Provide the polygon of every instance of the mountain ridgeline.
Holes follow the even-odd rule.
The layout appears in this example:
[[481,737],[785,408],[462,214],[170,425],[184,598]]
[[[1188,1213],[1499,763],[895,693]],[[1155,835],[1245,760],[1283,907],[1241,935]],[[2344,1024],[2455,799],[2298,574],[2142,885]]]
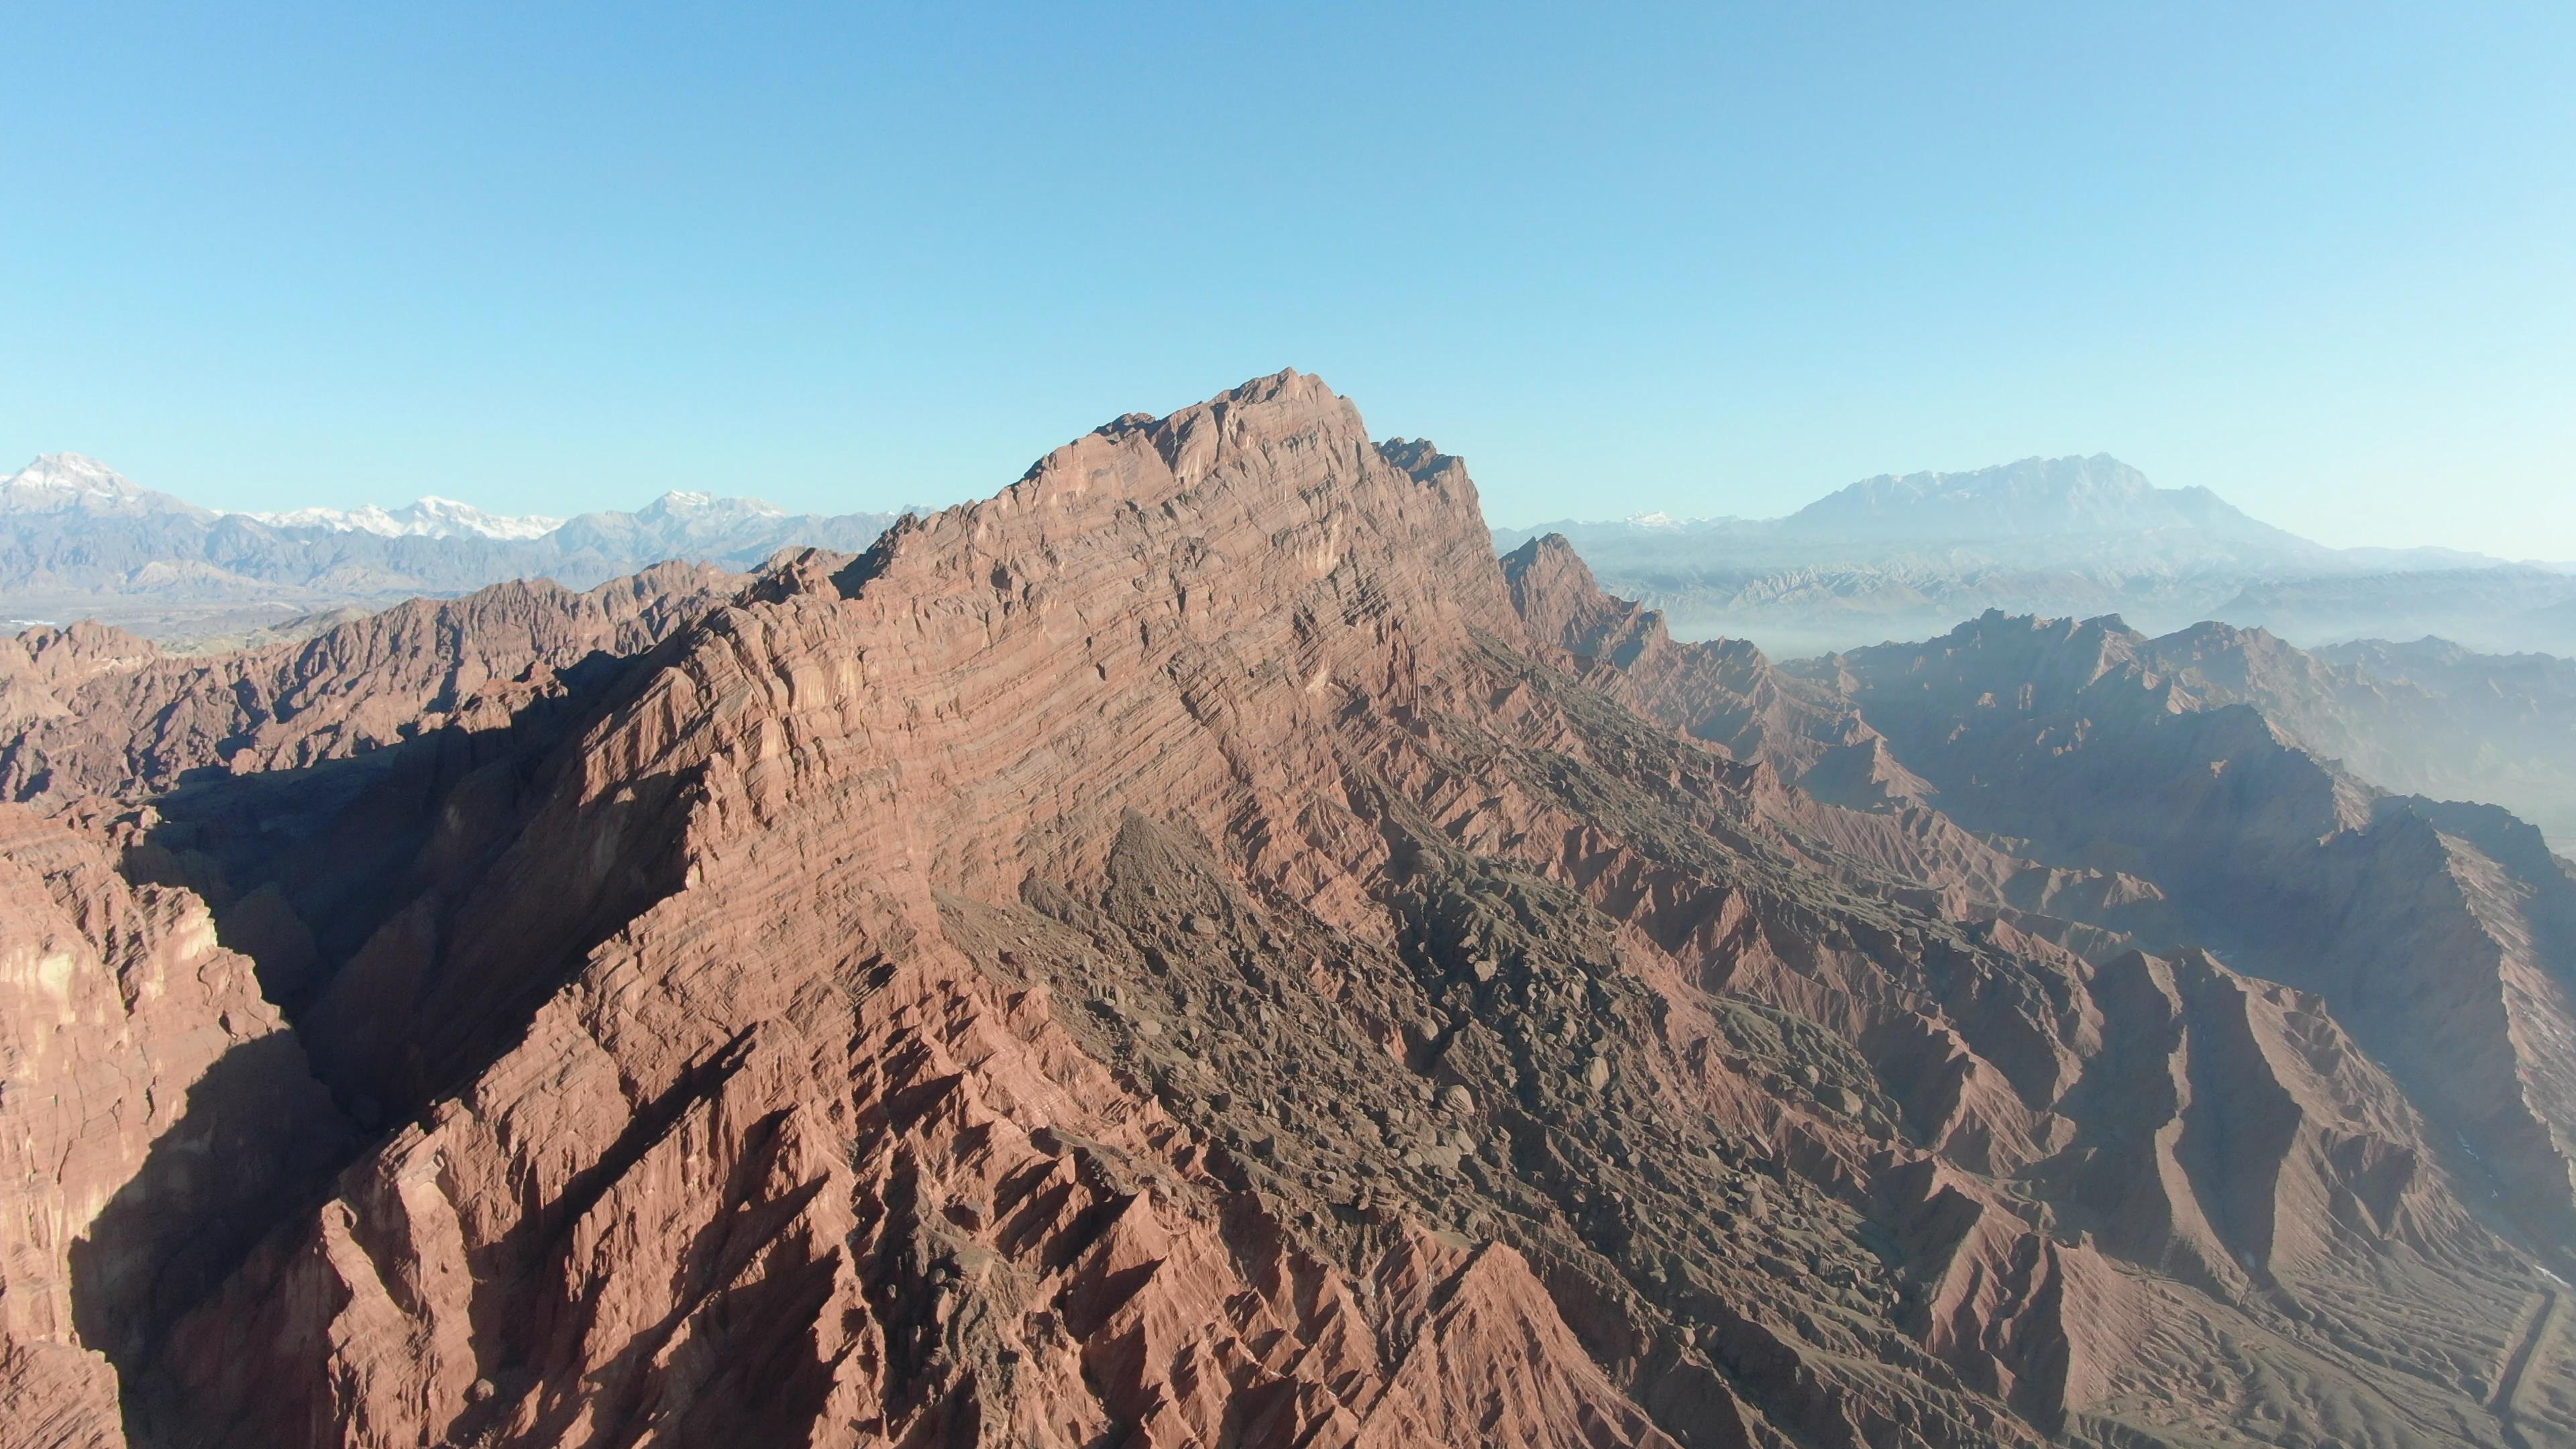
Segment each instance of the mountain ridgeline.
[[333,622],[420,595],[455,595],[509,580],[543,577],[580,590],[672,560],[749,570],[788,547],[864,548],[894,520],[890,512],[800,516],[754,500],[675,491],[634,512],[595,512],[567,519],[498,517],[446,500],[428,499],[401,509],[308,510],[278,514],[216,513],[134,484],[92,459],[48,454],[0,483],[0,615],[24,625],[94,619],[176,645],[200,648],[232,641],[306,636]]
[[2247,560],[2320,555],[2325,551],[2294,535],[2258,522],[2204,488],[2159,488],[2142,473],[2105,455],[2041,459],[1969,473],[1884,475],[1849,485],[1779,521],[1777,532],[1792,538],[1871,539],[1937,546],[1995,539],[2084,540],[2105,548],[2124,535],[2143,545],[2180,544]]
[[2013,614],[2084,617],[2116,613],[2155,632],[2212,619],[2273,631],[2304,645],[2437,634],[2484,650],[2576,653],[2576,569],[2519,565],[2446,550],[2332,549],[2255,520],[2203,488],[2158,488],[2137,470],[2101,455],[2025,461],[1971,472],[1884,476],[1853,484],[1779,520],[1675,520],[1659,514],[1623,523],[1566,522],[1496,532],[1503,550],[1550,532],[1566,536],[1610,588],[1659,608],[1683,637],[1748,637],[1779,658],[1931,635],[1992,607]]
[[[1497,555],[1465,463],[1421,441],[1376,442],[1350,401],[1289,371],[1160,418],[1130,414],[1054,451],[989,500],[896,521],[863,551],[802,549],[743,576],[674,567],[589,589],[510,583],[235,654],[180,660],[100,625],[31,631],[0,653],[0,1070],[0,1381],[19,1442],[138,1446],[1093,1445],[2403,1449],[2576,1443],[2576,870],[2505,809],[2443,802],[2394,777],[2409,731],[2498,729],[2471,664],[2432,648],[2308,656],[2260,633],[1983,614],[1934,638],[1783,665],[1744,641],[1689,642],[1550,536]],[[2523,686],[2543,715],[2561,681],[2540,665]]]

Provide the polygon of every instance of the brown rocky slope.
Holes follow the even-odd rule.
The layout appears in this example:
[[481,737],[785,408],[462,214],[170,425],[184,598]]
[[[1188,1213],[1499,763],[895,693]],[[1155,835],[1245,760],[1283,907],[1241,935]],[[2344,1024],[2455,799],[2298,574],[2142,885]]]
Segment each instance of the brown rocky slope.
[[[1373,444],[1350,403],[1289,372],[1159,420],[1130,416],[1054,453],[994,500],[900,525],[864,557],[802,556],[621,663],[357,755],[254,753],[127,816],[127,867],[174,903],[204,898],[290,1011],[315,1077],[366,1135],[327,1188],[290,1199],[220,1283],[56,1342],[111,1350],[129,1436],[145,1444],[2441,1444],[2539,1442],[2576,1426],[2576,1386],[2555,1347],[2549,1227],[2497,1212],[2324,1000],[2164,940],[2141,878],[1982,841],[1943,815],[1952,786],[1880,758],[1896,731],[1757,660],[1668,660],[1664,699],[1700,670],[1753,701],[1730,736],[1650,718],[1569,621],[1617,621],[1617,604],[1495,565],[1464,467],[1422,444]],[[1796,788],[1835,749],[1870,757],[1836,801]],[[94,775],[138,803],[161,776]]]

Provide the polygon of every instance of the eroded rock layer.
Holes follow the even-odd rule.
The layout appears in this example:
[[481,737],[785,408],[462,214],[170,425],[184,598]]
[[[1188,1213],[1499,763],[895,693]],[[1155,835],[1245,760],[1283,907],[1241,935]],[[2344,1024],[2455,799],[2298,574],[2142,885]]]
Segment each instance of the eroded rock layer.
[[20,807],[0,805],[0,1194],[0,1400],[9,1407],[0,1441],[31,1446],[124,1444],[118,1373],[148,1360],[176,1315],[221,1281],[263,1231],[340,1162],[349,1134],[274,1007],[261,997],[250,959],[221,946],[205,904],[187,891],[131,883],[118,871],[111,838],[94,818],[44,818]]
[[[266,1236],[92,1332],[31,1319],[72,1421],[106,1403],[147,1444],[2302,1445],[2512,1444],[2576,1432],[2576,1381],[2556,1344],[2564,1234],[2543,1191],[2562,1085],[2537,1049],[2509,1067],[2539,1135],[2496,1169],[2452,1139],[2487,1090],[2380,1043],[2331,981],[2250,976],[2207,883],[2148,847],[2104,850],[1977,813],[1996,768],[2048,744],[1960,748],[1886,705],[1869,676],[1798,679],[1739,646],[1681,646],[1544,546],[1497,566],[1465,467],[1423,443],[1373,443],[1350,403],[1290,372],[1161,419],[1127,417],[1057,451],[992,501],[900,523],[864,556],[805,554],[666,629],[579,635],[599,664],[466,680],[432,709],[406,665],[388,694],[436,725],[200,752],[230,771],[145,800],[160,763],[82,766],[133,808],[78,828],[123,845],[133,894],[219,925],[293,1017],[307,1099],[361,1135],[263,1217]],[[2552,1023],[2566,966],[2528,860],[2422,818],[2480,936],[2423,944],[2422,978],[2509,981],[2525,1037]],[[2350,832],[2390,806],[2332,776],[2288,783],[2274,844],[2321,810]],[[2037,658],[2017,718],[2102,673]],[[2121,767],[2211,773],[2188,749]],[[84,687],[31,655],[29,691]]]

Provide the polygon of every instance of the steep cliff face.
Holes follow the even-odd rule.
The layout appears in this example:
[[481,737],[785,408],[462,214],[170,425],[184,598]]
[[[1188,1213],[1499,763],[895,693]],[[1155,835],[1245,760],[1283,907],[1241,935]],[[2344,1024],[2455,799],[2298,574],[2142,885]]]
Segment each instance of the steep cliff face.
[[[1974,770],[1825,804],[1799,788],[1838,749],[1903,737],[1754,653],[1681,646],[1542,552],[1499,569],[1463,465],[1421,442],[1374,444],[1349,402],[1290,372],[1161,419],[1126,417],[1050,455],[994,500],[899,524],[865,554],[792,558],[643,651],[340,761],[276,744],[138,816],[129,869],[197,889],[292,1014],[316,1079],[368,1134],[347,1163],[125,1368],[124,1413],[148,1444],[1087,1444],[1400,1445],[2497,1444],[2576,1426],[2540,1237],[2473,1204],[2421,1117],[2322,1001],[2167,945],[2145,881],[1984,842],[1940,812]],[[2381,807],[2328,782],[2328,811]]]
[[95,820],[47,820],[17,806],[0,806],[0,1206],[0,1394],[9,1422],[0,1439],[12,1445],[122,1445],[118,1371],[146,1359],[176,1316],[217,1284],[265,1227],[336,1163],[347,1133],[274,1008],[261,998],[249,959],[221,947],[205,904],[183,890],[128,884]]

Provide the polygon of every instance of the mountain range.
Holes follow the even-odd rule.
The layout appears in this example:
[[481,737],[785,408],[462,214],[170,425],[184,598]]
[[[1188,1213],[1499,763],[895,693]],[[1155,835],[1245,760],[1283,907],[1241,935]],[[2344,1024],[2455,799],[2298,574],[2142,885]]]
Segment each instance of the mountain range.
[[634,512],[604,511],[563,519],[493,515],[451,500],[427,498],[401,508],[309,509],[279,513],[217,513],[139,486],[91,458],[47,454],[0,483],[0,616],[23,623],[96,619],[175,644],[197,646],[301,635],[351,614],[420,595],[453,595],[516,578],[545,577],[580,589],[675,558],[749,569],[789,546],[866,547],[895,514],[798,515],[757,500],[672,491]]
[[2153,632],[2211,619],[2270,629],[2302,645],[2435,634],[2487,651],[2539,650],[2576,655],[2576,569],[2520,564],[2442,549],[2332,549],[2254,519],[2203,488],[2160,488],[2127,464],[2098,455],[2024,461],[1970,472],[1882,476],[1853,484],[1780,519],[1676,520],[1660,513],[1608,524],[1565,521],[1495,534],[1503,550],[1549,532],[1568,537],[1608,586],[1658,607],[1684,637],[1748,637],[1783,658],[1935,634],[1985,609],[2074,618],[2116,613]]
[[[2074,618],[2116,613],[2155,633],[2210,619],[2269,630],[2301,645],[2438,636],[2484,652],[2576,653],[2576,568],[2520,564],[2442,549],[2331,549],[2253,519],[2203,488],[2159,488],[2134,469],[2102,455],[2025,461],[1971,472],[1887,475],[1853,484],[1778,520],[1635,518],[1495,531],[1498,551],[1551,531],[1569,537],[1609,586],[1661,609],[1684,637],[1748,637],[1779,658],[1935,634],[1984,609]],[[633,512],[596,512],[569,519],[499,515],[435,496],[404,506],[222,514],[137,486],[95,460],[67,454],[44,456],[0,484],[0,617],[25,623],[97,618],[180,647],[221,647],[303,635],[351,614],[421,594],[452,595],[511,578],[545,576],[579,589],[673,558],[749,570],[787,546],[864,548],[895,514],[795,515],[759,500],[674,491]]]
[[[253,512],[242,515],[280,528],[318,528],[336,532],[363,532],[381,536],[478,537],[500,539],[533,539],[553,532],[565,522],[563,518],[535,515],[493,515],[468,504],[432,495],[393,510],[370,504],[353,509],[316,507],[280,512]],[[683,495],[677,500],[704,506],[710,500],[704,495]]]
[[802,548],[743,573],[674,563],[584,589],[528,579],[401,605],[255,649],[184,657],[95,622],[0,639],[0,1376],[15,1443],[169,1446],[899,1445],[2015,1449],[2509,1449],[2576,1442],[2576,868],[2512,812],[2413,790],[2412,740],[2566,717],[2550,664],[2492,703],[2465,658],[2427,645],[2306,654],[2263,632],[1984,612],[1926,638],[1782,665],[1747,640],[1688,641],[1551,535],[1497,553],[1466,464],[1419,440],[1376,440],[1351,401],[1291,371],[1074,439],[988,500],[894,521],[864,552]]

